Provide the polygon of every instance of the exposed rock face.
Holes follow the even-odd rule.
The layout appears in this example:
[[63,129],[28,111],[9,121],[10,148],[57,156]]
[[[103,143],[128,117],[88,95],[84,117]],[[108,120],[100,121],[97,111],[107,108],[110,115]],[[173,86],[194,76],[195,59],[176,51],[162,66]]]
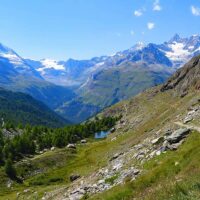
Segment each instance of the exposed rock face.
[[161,89],[162,93],[163,92],[170,89],[175,89],[180,95],[185,94],[186,94],[189,89],[194,88],[198,90],[200,90],[200,55],[199,55],[190,60],[184,67],[180,69],[168,80],[166,84],[165,83]]

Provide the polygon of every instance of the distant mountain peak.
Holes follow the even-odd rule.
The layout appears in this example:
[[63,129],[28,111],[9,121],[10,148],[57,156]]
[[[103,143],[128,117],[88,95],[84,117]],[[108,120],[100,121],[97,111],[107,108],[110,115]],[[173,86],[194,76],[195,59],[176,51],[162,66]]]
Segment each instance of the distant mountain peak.
[[132,50],[141,50],[146,46],[144,42],[140,41],[134,45],[131,49]]
[[195,38],[200,37],[200,35],[198,34],[193,34],[191,37]]
[[176,33],[169,41],[169,43],[178,42],[182,39],[179,35],[179,34]]
[[14,51],[9,48],[1,43],[0,44],[0,53],[8,53],[9,52],[10,53],[14,53]]

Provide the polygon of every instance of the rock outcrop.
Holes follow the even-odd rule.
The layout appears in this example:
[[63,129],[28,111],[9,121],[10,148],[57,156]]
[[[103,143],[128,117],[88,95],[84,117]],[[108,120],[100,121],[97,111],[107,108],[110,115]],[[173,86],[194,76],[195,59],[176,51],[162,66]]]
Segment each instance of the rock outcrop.
[[199,90],[200,90],[200,55],[199,55],[190,60],[187,64],[184,65],[184,67],[179,69],[167,82],[167,83],[162,86],[161,91],[163,92],[170,89],[175,89],[175,90],[179,95],[184,96],[184,94],[187,94],[188,90],[192,88]]

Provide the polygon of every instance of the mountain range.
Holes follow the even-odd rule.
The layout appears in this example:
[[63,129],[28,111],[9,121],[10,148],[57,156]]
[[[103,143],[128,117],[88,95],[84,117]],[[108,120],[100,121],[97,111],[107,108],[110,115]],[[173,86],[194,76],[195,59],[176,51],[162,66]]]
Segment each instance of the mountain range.
[[78,60],[70,59],[66,61],[57,61],[49,59],[44,59],[40,61],[22,58],[13,50],[0,44],[0,72],[2,75],[0,78],[0,86],[9,90],[27,93],[44,103],[67,119],[74,122],[80,122],[90,117],[104,108],[135,95],[152,86],[162,83],[178,68],[179,68],[194,56],[200,54],[200,35],[194,35],[188,38],[182,38],[176,34],[169,41],[162,44],[155,44],[151,43],[147,44],[139,43],[129,49],[117,53],[111,56],[107,56],[95,57],[89,60]]

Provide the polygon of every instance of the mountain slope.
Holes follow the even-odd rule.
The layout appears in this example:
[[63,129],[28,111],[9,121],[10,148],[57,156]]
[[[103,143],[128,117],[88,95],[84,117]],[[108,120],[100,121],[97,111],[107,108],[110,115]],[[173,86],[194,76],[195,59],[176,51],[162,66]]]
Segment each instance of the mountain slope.
[[[63,167],[54,168],[52,171],[46,171],[45,176],[42,174],[27,178],[27,182],[33,185],[29,188],[35,191],[36,185],[40,186],[36,191],[44,198],[48,200],[53,199],[57,200],[64,199],[93,199],[97,200],[126,199],[156,200],[199,199],[199,176],[200,168],[199,164],[200,136],[198,130],[200,130],[200,94],[198,89],[193,84],[188,86],[188,94],[182,97],[178,96],[176,89],[168,89],[161,91],[162,85],[149,89],[130,99],[116,104],[106,109],[96,117],[100,118],[103,116],[121,116],[121,118],[106,138],[78,146],[75,155],[67,160]],[[61,155],[66,149],[53,152],[49,152],[39,157],[34,160],[47,159],[55,159],[59,151]],[[194,80],[198,75],[200,68],[191,65],[188,69],[186,76],[192,72],[195,67],[197,74],[193,76]],[[70,177],[77,174],[81,177],[70,183]],[[22,196],[26,198],[34,197],[32,193],[26,194],[22,192]],[[181,82],[177,83],[177,87],[188,79],[183,78]],[[51,184],[51,180],[57,180],[55,189],[54,184]],[[190,121],[184,122],[187,117],[190,117]]]
[[[199,190],[194,186],[200,184],[196,175],[200,173],[199,162],[199,157],[200,105],[199,81],[200,65],[199,67],[200,56],[197,56],[188,62],[183,68],[178,70],[165,84],[148,90],[129,100],[121,102],[105,110],[102,114],[105,116],[115,116],[122,115],[122,118],[116,127],[116,133],[111,138],[124,138],[122,144],[125,144],[118,151],[128,155],[116,159],[115,163],[121,163],[127,169],[126,159],[129,159],[130,164],[129,167],[140,167],[142,171],[142,175],[132,180],[128,177],[123,184],[113,187],[112,189],[96,195],[89,199],[144,199],[149,200],[154,199],[158,200],[177,199],[199,199]],[[170,153],[170,148],[163,149],[166,142],[166,138],[177,130],[186,130],[182,128],[188,128],[192,132],[179,143],[175,142],[177,146]],[[123,173],[123,166],[119,171],[118,173]],[[188,92],[183,96],[179,95],[186,91]]]
[[11,49],[7,47],[0,44],[0,71],[1,75],[0,80],[0,87],[2,87],[9,90],[26,93],[43,102],[51,108],[54,109],[59,105],[66,101],[70,100],[76,96],[74,92],[70,89],[65,87],[55,85],[51,83],[44,80],[37,70],[33,67],[29,65],[27,61],[22,58],[16,53]]
[[179,94],[188,92],[188,90],[192,88],[199,89],[200,89],[200,56],[196,56],[191,60],[182,68],[177,71],[167,82],[162,88],[161,90],[164,91],[170,89],[175,89]]
[[[37,71],[31,66],[26,63],[26,60],[25,60],[21,57],[13,50],[7,47],[2,44],[0,44],[0,61],[4,66],[8,65],[8,68],[12,69],[12,71],[18,74],[25,75],[33,77],[36,77],[40,79],[43,79]],[[1,66],[1,72],[4,72],[6,75],[7,69],[7,67],[2,68]],[[4,70],[6,71],[3,71]]]
[[0,88],[0,115],[2,119],[3,117],[5,122],[10,121],[16,124],[21,123],[25,124],[38,125],[43,125],[47,126],[54,127],[62,126],[70,123],[64,119],[51,110],[45,105],[41,102],[38,101],[34,99],[30,96],[22,93],[17,93],[6,90]]
[[79,95],[82,95],[83,101],[103,108],[109,106],[122,100],[127,99],[141,92],[148,88],[164,82],[170,75],[171,71],[166,69],[160,65],[152,65],[144,63],[139,63],[135,64],[129,62],[121,64],[122,65],[98,72],[98,73],[94,74],[92,78],[84,87],[80,88]]

